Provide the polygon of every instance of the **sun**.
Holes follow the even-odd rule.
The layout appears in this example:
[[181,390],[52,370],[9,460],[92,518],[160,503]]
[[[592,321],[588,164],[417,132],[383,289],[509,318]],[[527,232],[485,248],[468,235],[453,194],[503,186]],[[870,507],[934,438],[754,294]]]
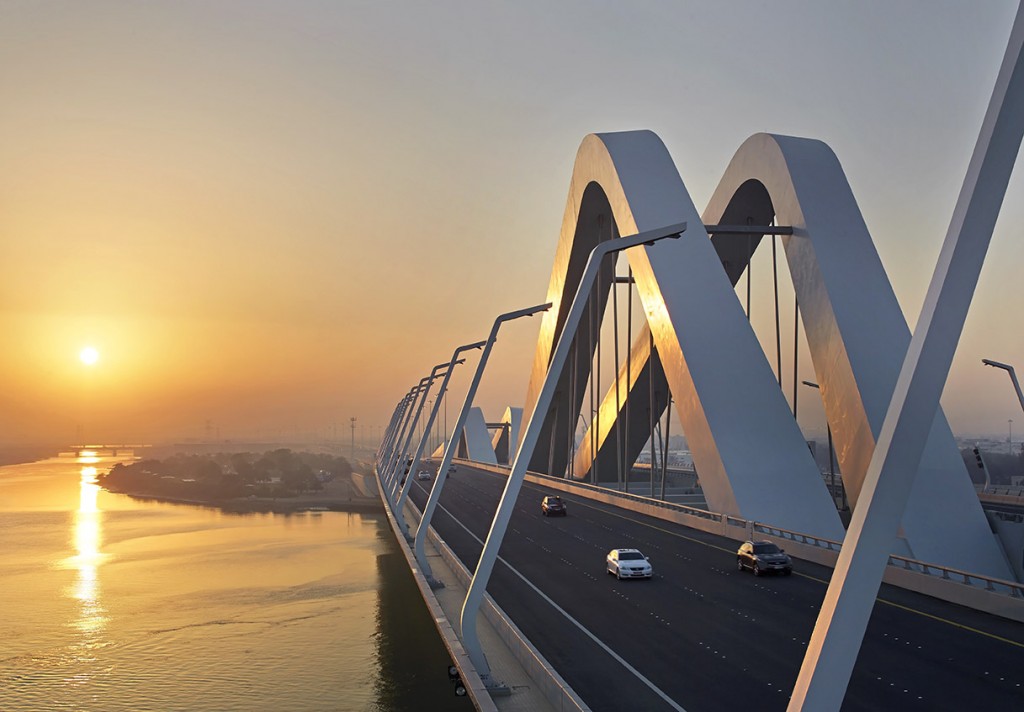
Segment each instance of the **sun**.
[[87,366],[93,366],[99,361],[99,353],[97,349],[91,346],[86,346],[80,351],[79,356],[80,361]]

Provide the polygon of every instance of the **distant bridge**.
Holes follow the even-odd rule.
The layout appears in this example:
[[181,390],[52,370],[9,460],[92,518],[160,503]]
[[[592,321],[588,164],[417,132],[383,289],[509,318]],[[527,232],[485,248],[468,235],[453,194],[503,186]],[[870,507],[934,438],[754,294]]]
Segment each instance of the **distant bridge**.
[[114,444],[81,444],[79,445],[73,444],[66,447],[65,451],[73,452],[76,457],[91,456],[116,456],[151,448],[152,444],[136,443],[116,443]]

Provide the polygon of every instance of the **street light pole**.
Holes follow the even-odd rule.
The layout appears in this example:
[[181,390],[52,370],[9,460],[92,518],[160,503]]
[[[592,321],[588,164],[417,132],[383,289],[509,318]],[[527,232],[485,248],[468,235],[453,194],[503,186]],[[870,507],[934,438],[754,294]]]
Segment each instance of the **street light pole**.
[[667,238],[678,238],[686,228],[685,222],[676,225],[602,242],[592,250],[567,315],[532,414],[510,473],[466,596],[461,615],[461,624],[464,648],[483,679],[489,679],[490,669],[482,650],[477,631],[477,619],[480,606],[517,498],[521,489],[528,463],[532,457],[561,372],[564,367],[592,288],[604,257],[612,253],[645,244],[652,245],[659,240]]
[[464,359],[459,359],[459,354],[464,351],[483,347],[486,342],[477,342],[458,347],[446,367],[438,395],[433,402],[427,422],[415,452],[410,461],[409,474],[396,501],[393,513],[400,528],[407,535],[408,531],[403,512],[404,504],[410,490],[422,456],[423,451],[441,403],[441,399],[446,389],[455,366],[464,363]]
[[[424,379],[425,383],[422,388],[422,394],[412,420],[412,424],[401,451],[400,459],[390,483],[392,499],[397,495],[401,480],[399,471],[404,471],[404,463],[414,434],[424,405],[427,399],[433,381],[440,375],[442,370],[447,368],[448,363],[444,362],[434,366],[430,374]],[[413,477],[412,466],[410,462],[408,477]]]
[[1007,371],[1014,387],[1020,404],[1024,411],[1024,396],[1014,370],[1013,366],[1003,363],[988,359],[982,359],[983,364]]
[[401,460],[404,456],[403,443],[407,443],[412,429],[414,428],[413,417],[420,394],[424,393],[429,377],[424,377],[411,389],[405,411],[395,438],[389,461],[385,465],[383,478],[385,489],[385,493],[391,502],[392,483],[398,479],[397,471],[401,465]]
[[390,501],[391,497],[390,490],[390,484],[400,463],[399,458],[402,448],[402,444],[406,439],[406,433],[410,423],[415,404],[428,379],[424,377],[410,390],[404,413],[394,439],[388,460],[385,464],[382,475],[382,479],[386,495]]
[[355,433],[357,417],[350,417],[351,429],[351,463],[354,468],[355,466]]
[[[432,571],[425,553],[425,544],[426,534],[440,498],[448,472],[464,426],[492,348],[497,338],[498,330],[504,322],[535,314],[550,308],[551,303],[502,314],[496,318],[487,341],[481,342],[483,350],[472,381],[447,443],[416,533],[414,544],[414,553],[420,567],[428,581],[432,579]],[[468,346],[479,347],[475,344]]]
[[385,433],[381,441],[378,451],[377,468],[382,480],[387,474],[386,467],[389,464],[400,424],[403,422],[413,390],[411,389],[398,403]]

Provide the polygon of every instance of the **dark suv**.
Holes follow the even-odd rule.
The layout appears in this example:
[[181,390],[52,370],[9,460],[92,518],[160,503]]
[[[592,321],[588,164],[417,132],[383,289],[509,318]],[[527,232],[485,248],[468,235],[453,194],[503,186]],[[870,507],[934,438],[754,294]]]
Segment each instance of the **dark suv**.
[[543,516],[567,516],[567,509],[565,504],[559,496],[544,496],[541,507]]
[[752,570],[755,576],[771,572],[780,572],[787,576],[792,573],[792,559],[774,543],[767,541],[745,541],[737,552],[737,568],[740,572],[747,568]]

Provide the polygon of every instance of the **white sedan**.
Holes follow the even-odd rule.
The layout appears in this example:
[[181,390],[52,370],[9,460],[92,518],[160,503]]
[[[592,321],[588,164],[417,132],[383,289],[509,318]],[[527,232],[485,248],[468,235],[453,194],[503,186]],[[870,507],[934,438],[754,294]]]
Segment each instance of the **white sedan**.
[[430,480],[431,476],[430,472],[425,470],[421,470],[417,475],[417,480]]
[[607,573],[615,575],[618,579],[629,578],[652,578],[653,570],[649,561],[638,549],[623,548],[610,550],[606,559],[606,567]]

